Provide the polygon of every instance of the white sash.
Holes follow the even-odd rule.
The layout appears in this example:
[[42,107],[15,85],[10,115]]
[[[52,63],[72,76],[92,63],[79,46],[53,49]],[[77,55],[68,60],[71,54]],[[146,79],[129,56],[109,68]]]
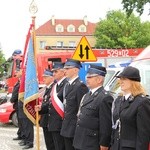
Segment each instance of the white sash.
[[59,115],[63,118],[64,118],[64,106],[60,99],[58,98],[56,90],[56,83],[53,87],[51,94],[51,98],[52,104]]

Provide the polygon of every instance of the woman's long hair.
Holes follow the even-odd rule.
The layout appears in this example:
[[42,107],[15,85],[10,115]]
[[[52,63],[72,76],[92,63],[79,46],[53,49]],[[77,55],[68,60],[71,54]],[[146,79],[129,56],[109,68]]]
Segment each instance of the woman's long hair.
[[[131,80],[130,79],[131,83],[131,87],[130,92],[131,90],[131,95],[135,97],[135,96],[139,95],[143,95],[146,96],[147,95],[146,91],[143,86],[142,86],[140,82]],[[123,96],[123,92],[120,92],[119,95],[122,96]]]
[[131,90],[130,88],[132,96],[134,96],[134,97],[138,95],[142,95],[146,96],[147,95],[145,90],[143,86],[142,86],[140,82],[135,81],[131,80]]

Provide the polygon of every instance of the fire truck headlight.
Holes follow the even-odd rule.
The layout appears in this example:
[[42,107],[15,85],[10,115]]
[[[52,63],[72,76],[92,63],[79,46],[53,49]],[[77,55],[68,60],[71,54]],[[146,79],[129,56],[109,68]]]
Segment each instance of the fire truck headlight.
[[0,111],[0,113],[5,113],[7,110],[5,108],[1,108]]

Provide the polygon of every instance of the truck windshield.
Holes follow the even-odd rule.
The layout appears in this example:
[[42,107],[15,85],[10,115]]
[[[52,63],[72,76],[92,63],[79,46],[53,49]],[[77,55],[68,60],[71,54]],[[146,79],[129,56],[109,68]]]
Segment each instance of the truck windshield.
[[116,71],[114,70],[107,70],[107,75],[106,73],[104,84],[103,84],[104,86],[104,88],[113,77],[115,74],[116,76]]

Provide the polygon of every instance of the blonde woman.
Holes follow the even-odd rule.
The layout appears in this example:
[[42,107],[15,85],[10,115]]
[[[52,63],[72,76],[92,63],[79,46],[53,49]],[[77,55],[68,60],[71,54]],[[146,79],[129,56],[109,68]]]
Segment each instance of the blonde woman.
[[112,144],[110,149],[113,150],[148,150],[148,146],[150,139],[150,101],[148,97],[147,98],[146,93],[144,89],[140,83],[141,80],[139,70],[136,68],[129,66],[128,66],[117,76],[119,79],[120,86],[122,91],[122,96],[119,96],[114,102],[114,104],[112,110],[112,129],[113,127],[112,136]]

